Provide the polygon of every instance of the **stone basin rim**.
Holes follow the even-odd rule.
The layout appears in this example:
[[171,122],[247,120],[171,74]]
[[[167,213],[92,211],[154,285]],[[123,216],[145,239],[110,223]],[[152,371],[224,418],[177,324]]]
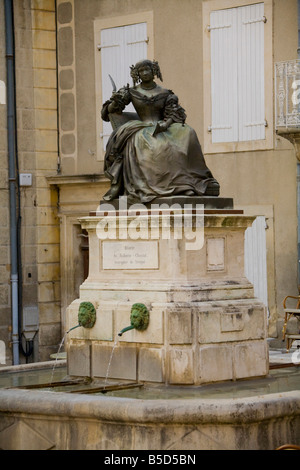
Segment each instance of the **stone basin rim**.
[[67,417],[87,418],[105,421],[142,424],[142,423],[179,424],[203,424],[208,423],[212,424],[247,423],[272,420],[290,416],[300,415],[300,391],[291,391],[251,397],[235,398],[214,398],[164,399],[146,399],[84,395],[79,393],[70,394],[63,392],[46,391],[42,390],[37,391],[11,388],[0,390],[0,413],[26,413],[32,415],[41,415]]

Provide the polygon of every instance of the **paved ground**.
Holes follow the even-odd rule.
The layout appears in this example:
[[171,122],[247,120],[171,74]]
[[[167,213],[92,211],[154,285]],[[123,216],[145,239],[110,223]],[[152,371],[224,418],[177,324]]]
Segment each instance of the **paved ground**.
[[269,358],[270,366],[277,364],[300,364],[300,349],[295,346],[294,346],[289,350],[291,351],[287,352],[285,347],[284,347],[280,349],[274,349],[270,348],[269,351]]

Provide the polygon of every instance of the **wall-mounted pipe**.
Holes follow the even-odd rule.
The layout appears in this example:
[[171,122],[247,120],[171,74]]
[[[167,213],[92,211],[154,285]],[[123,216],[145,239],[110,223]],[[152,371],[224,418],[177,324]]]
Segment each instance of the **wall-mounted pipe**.
[[8,147],[9,190],[10,212],[10,244],[11,266],[11,297],[12,319],[12,337],[13,365],[19,364],[19,329],[18,286],[18,241],[17,218],[17,184],[16,157],[16,114],[15,91],[15,67],[14,44],[13,2],[12,0],[5,0],[5,24],[6,46],[7,89],[7,125]]

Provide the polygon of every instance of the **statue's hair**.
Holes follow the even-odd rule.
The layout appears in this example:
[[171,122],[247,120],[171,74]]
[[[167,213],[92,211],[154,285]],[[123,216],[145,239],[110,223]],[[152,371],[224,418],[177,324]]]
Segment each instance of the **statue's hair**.
[[146,59],[138,62],[130,67],[130,73],[133,80],[133,82],[134,86],[141,81],[138,70],[141,66],[145,65],[149,65],[151,68],[154,76],[156,76],[162,81],[163,81],[162,76],[158,62],[154,60],[153,61]]

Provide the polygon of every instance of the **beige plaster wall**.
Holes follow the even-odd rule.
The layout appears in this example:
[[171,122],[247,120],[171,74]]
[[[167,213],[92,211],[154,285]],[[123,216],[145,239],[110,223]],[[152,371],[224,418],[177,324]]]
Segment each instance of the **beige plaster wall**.
[[293,0],[273,0],[274,8],[274,17],[273,21],[274,35],[274,61],[284,61],[296,59],[297,57],[298,38],[296,33],[298,28],[298,20],[297,1]]
[[[221,195],[233,197],[236,205],[244,208],[247,214],[250,206],[256,206],[257,211],[266,216],[268,225],[267,236],[268,288],[270,318],[270,335],[281,334],[281,318],[276,328],[277,319],[283,315],[282,301],[287,294],[297,295],[298,291],[297,274],[297,194],[296,190],[297,162],[292,144],[282,137],[277,136],[274,128],[273,148],[265,151],[226,153],[213,154],[205,157],[208,163],[221,184]],[[297,2],[293,0],[284,1],[278,0],[273,3],[273,18],[267,20],[273,21],[273,64],[278,61],[297,59]],[[265,204],[273,207],[273,219],[263,206]],[[272,229],[274,234],[268,233]],[[270,106],[275,106],[273,101]]]

